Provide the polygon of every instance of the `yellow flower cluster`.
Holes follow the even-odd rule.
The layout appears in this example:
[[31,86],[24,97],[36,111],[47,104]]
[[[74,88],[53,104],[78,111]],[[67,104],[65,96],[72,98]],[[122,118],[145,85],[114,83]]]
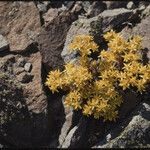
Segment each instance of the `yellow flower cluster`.
[[123,90],[125,90],[132,87],[137,88],[137,91],[141,92],[145,90],[146,86],[150,81],[150,64],[144,65],[142,64],[141,49],[141,39],[139,36],[135,36],[129,40],[125,40],[121,35],[112,30],[104,35],[105,40],[108,42],[108,50],[103,50],[99,53],[98,60],[94,60],[90,55],[92,53],[98,51],[98,45],[94,41],[92,36],[86,35],[82,35],[76,36],[70,45],[69,44],[70,51],[77,51],[80,55],[77,64],[70,63],[66,63],[64,71],[61,72],[58,70],[51,71],[47,77],[46,84],[52,92],[57,92],[61,89],[65,89],[69,92],[66,96],[65,101],[65,105],[77,110],[79,109],[82,110],[83,114],[87,116],[92,116],[97,119],[100,118],[111,121],[116,119],[118,112],[118,108],[123,101],[121,95],[118,90],[120,88]]
[[73,44],[72,42],[69,46],[69,49],[73,50],[77,50],[80,54],[81,55],[83,56],[81,57],[91,54],[91,50],[93,51],[97,51],[98,49],[98,48],[97,44],[93,41],[93,37],[88,35],[78,35],[80,36],[76,36],[74,39]]

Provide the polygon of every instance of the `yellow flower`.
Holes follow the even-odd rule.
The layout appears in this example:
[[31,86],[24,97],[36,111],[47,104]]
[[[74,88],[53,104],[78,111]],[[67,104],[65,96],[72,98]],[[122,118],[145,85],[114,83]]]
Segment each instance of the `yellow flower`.
[[150,82],[150,64],[143,65],[141,61],[142,59],[140,51],[141,49],[141,39],[139,36],[135,36],[128,41],[124,39],[121,35],[112,30],[104,35],[105,40],[108,41],[108,50],[102,50],[99,54],[98,58],[94,59],[90,54],[94,52],[98,51],[98,45],[94,41],[93,37],[88,35],[80,35],[75,37],[69,47],[72,51],[76,51],[80,54],[80,58],[76,62],[76,64],[70,63],[66,63],[64,71],[61,72],[58,70],[51,71],[48,76],[45,84],[50,88],[52,92],[59,91],[57,90],[62,89],[69,92],[65,99],[65,105],[71,107],[76,110],[80,109],[84,115],[88,116],[92,116],[96,119],[103,118],[104,120],[115,121],[118,116],[118,109],[123,101],[123,97],[121,95],[118,91],[118,89],[126,90],[134,87],[137,91],[142,93]]
[[71,92],[66,96],[64,104],[67,106],[70,106],[74,108],[75,109],[81,109],[81,105],[82,101],[81,100],[81,96],[79,92],[77,91],[73,91]]
[[71,51],[78,50],[81,54],[83,56],[89,55],[91,52],[92,51],[94,52],[98,50],[98,45],[93,41],[93,37],[88,35],[78,35],[80,36],[75,36],[72,42],[69,46],[69,48]]
[[55,70],[55,71],[50,72],[47,78],[45,85],[47,85],[51,90],[53,94],[55,91],[58,91],[57,87],[58,89],[58,87],[62,88],[62,83],[61,72],[59,70]]

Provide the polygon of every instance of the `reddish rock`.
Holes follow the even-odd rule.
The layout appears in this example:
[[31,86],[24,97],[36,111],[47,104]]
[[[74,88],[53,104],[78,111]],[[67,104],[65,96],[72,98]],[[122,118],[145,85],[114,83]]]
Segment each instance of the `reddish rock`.
[[7,39],[10,44],[10,50],[13,51],[20,51],[25,50],[28,46],[34,42],[34,39],[36,35],[39,31],[41,25],[40,24],[39,12],[33,2],[23,2],[19,1],[13,2],[7,2],[1,1],[0,4],[0,18],[1,22],[0,27],[0,31],[2,35],[6,36]]
[[73,21],[75,21],[78,17],[78,13],[80,12],[81,8],[80,6],[76,5],[75,5],[71,12],[67,11],[65,11],[48,23],[45,28],[43,28],[37,38],[37,41],[39,45],[39,49],[42,56],[42,60],[48,72],[50,69],[62,68],[63,64],[63,60],[61,57],[61,52],[63,48],[66,38],[67,33]]

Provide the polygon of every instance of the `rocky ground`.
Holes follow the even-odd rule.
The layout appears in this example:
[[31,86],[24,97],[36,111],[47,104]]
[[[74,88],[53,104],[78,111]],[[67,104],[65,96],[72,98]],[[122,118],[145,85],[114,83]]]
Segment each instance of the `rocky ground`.
[[145,54],[145,61],[150,63],[150,3],[145,1],[83,1],[32,1],[28,2],[22,1],[0,1],[0,18],[1,22],[0,27],[0,147],[23,147],[30,148],[28,147],[69,148],[89,147],[96,148],[115,148],[119,147],[123,148],[136,147],[141,148],[150,147],[150,95],[149,90],[144,95],[140,96],[132,92],[125,95],[126,103],[123,104],[120,111],[120,119],[115,123],[111,123],[84,117],[81,113],[65,107],[63,103],[64,99],[65,93],[53,94],[44,85],[47,73],[51,70],[56,68],[63,69],[63,63],[76,59],[76,54],[68,54],[68,50],[67,46],[71,41],[74,35],[81,34],[89,34],[94,36],[95,41],[99,44],[103,45],[102,34],[112,29],[121,33],[125,38],[137,34],[143,36],[143,47]]

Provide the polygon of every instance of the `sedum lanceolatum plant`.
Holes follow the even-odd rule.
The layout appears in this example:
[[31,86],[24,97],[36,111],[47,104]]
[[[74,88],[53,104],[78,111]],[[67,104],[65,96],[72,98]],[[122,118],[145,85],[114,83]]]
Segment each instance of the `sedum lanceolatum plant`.
[[[144,65],[142,62],[141,49],[142,51],[141,43],[141,39],[139,36],[135,36],[127,40],[126,40],[119,34],[112,30],[104,35],[104,39],[108,42],[108,50],[104,50],[98,51],[98,45],[94,41],[92,36],[87,35],[83,35],[75,36],[72,42],[69,46],[71,52],[76,50],[79,54],[79,58],[76,63],[68,63],[63,67],[65,67],[64,71],[56,70],[50,72],[47,77],[46,84],[52,92],[59,92],[59,89],[64,89],[68,91],[68,93],[65,99],[65,105],[69,106],[76,110],[82,110],[83,114],[87,116],[92,116],[97,119],[100,118],[111,121],[116,119],[118,112],[118,108],[123,101],[122,97],[118,89],[124,90],[132,88],[136,89],[138,92],[142,93],[150,81],[150,64]],[[98,59],[93,59],[90,54],[94,52],[100,53],[98,55]]]

